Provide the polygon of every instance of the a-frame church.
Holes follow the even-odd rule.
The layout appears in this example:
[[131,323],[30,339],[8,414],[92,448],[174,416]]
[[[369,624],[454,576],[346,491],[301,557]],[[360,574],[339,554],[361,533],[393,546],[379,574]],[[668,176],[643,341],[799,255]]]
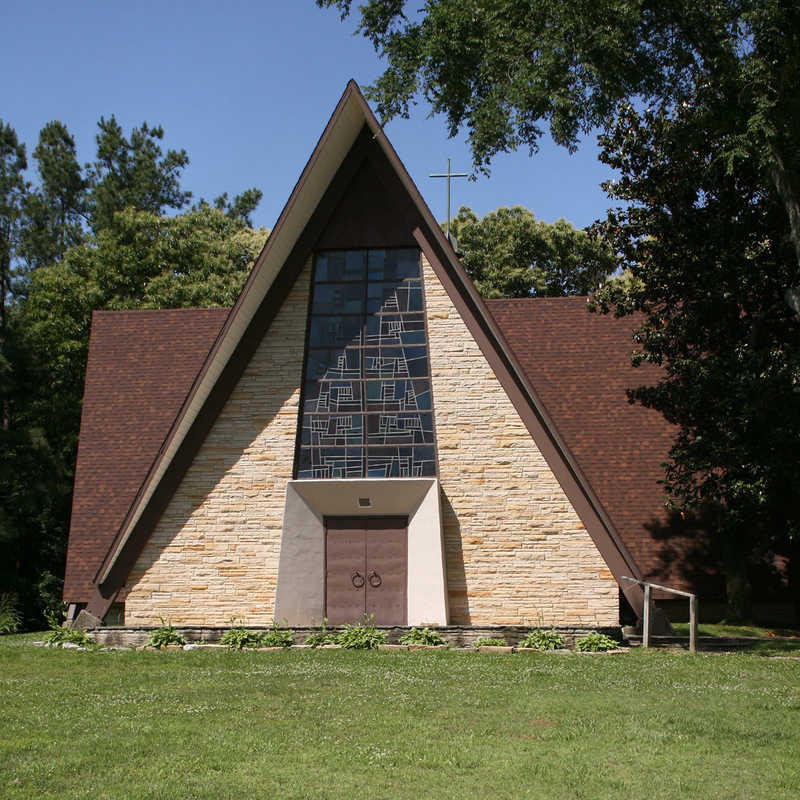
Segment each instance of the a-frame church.
[[353,81],[340,100],[233,309],[96,312],[93,317],[64,593],[72,617],[82,609],[101,620],[148,626],[163,618],[179,625],[228,625],[233,618],[249,625],[344,623],[372,614],[379,625],[617,625],[622,603],[641,613],[641,587],[622,578],[656,577],[683,585],[658,558],[651,527],[665,524],[659,477],[673,432],[657,414],[627,404],[625,389],[643,381],[629,369],[630,322],[586,313],[586,299],[482,301]]

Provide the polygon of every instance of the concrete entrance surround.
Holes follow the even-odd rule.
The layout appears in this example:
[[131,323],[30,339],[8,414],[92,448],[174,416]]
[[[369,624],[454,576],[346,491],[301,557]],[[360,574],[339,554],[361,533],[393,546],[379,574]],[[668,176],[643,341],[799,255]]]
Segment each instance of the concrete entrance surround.
[[[408,516],[408,522],[408,625],[447,625],[448,615],[439,484],[436,478],[385,479],[290,480],[287,485],[277,584],[275,618],[279,624],[298,625],[320,625],[324,616],[325,554],[325,534],[324,517],[329,516]],[[360,506],[367,498],[371,506]]]

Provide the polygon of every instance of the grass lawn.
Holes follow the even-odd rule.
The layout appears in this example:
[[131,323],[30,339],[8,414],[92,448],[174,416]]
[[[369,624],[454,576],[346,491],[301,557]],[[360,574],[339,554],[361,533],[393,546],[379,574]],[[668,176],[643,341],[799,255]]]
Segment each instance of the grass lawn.
[[[702,636],[723,637],[756,637],[768,639],[776,637],[800,638],[800,630],[783,628],[767,628],[760,626],[719,623],[715,624],[708,624],[698,623],[698,634]],[[689,623],[673,623],[673,627],[679,635],[689,636]]]
[[291,651],[287,652],[141,652],[52,650],[31,646],[32,636],[0,637],[0,798],[360,798],[604,798],[631,793],[652,798],[797,798],[800,794],[800,660],[743,654],[726,655],[652,651],[606,656],[414,652]]
[[[749,652],[764,655],[795,655],[800,656],[800,631],[795,629],[775,628],[767,628],[751,625],[720,624],[698,624],[698,633],[699,637],[726,638],[735,638],[744,637],[752,639],[745,647]],[[689,623],[673,623],[677,635],[689,637]]]

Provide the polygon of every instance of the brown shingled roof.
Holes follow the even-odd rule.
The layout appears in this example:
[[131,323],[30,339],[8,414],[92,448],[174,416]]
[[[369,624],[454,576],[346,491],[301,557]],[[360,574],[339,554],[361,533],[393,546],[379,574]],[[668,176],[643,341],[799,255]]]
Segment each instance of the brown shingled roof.
[[94,588],[93,579],[100,564],[163,441],[197,373],[228,314],[228,308],[119,311],[97,311],[93,314],[77,462],[64,591],[64,599],[70,602],[87,602]]
[[586,297],[488,300],[488,307],[565,442],[576,459],[645,578],[686,590],[699,576],[686,574],[681,556],[691,548],[691,541],[674,528],[664,507],[663,466],[677,430],[657,412],[627,401],[626,389],[655,382],[659,370],[646,364],[634,369],[629,360],[634,346],[631,335],[636,319],[589,313]]
[[[655,379],[657,372],[653,367],[630,367],[632,319],[589,314],[584,297],[488,300],[488,308],[630,552],[645,576],[671,585],[689,587],[686,577],[665,553],[683,553],[688,543],[671,533],[666,544],[651,528],[669,532],[669,518],[663,507],[662,463],[674,436],[674,429],[657,413],[627,402],[626,389]],[[94,312],[77,464],[64,598],[73,602],[87,602],[95,574],[229,311],[228,308],[145,311]]]

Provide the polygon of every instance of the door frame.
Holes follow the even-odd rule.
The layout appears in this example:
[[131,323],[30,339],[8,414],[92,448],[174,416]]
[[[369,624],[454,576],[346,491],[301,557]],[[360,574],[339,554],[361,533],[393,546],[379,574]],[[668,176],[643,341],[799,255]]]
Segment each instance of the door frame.
[[[448,625],[448,604],[442,508],[444,494],[436,478],[389,478],[345,479],[290,480],[286,485],[285,503],[281,531],[274,616],[292,626],[318,626],[325,613],[324,597],[325,573],[325,516],[408,516],[408,570],[407,625]],[[365,513],[364,497],[371,501],[369,513]]]

